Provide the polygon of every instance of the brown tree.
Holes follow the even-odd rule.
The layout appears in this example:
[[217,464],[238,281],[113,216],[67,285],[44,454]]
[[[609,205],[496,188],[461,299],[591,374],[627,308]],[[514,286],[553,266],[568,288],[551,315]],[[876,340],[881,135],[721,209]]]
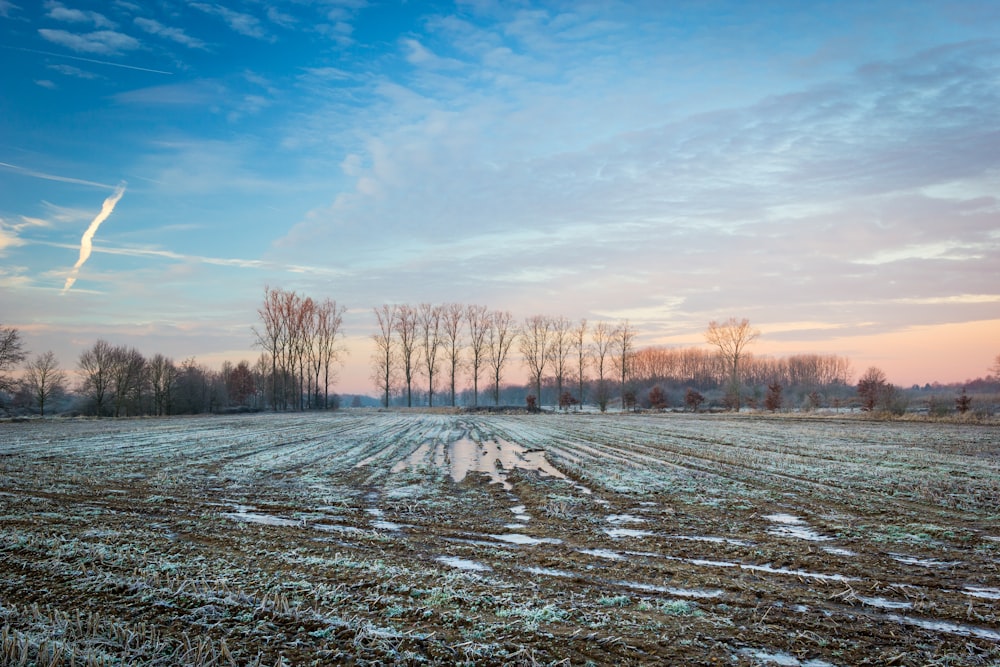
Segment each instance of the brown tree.
[[667,401],[666,396],[662,389],[659,385],[655,385],[648,393],[648,400],[651,408],[655,410],[664,410],[667,406]]
[[770,411],[774,412],[780,409],[782,404],[782,386],[777,382],[771,382],[768,386],[767,393],[765,397],[765,408]]
[[862,403],[862,409],[868,411],[873,411],[879,404],[882,397],[885,393],[888,385],[885,374],[881,369],[873,366],[868,368],[858,381],[857,391]]
[[692,388],[689,388],[686,392],[684,400],[686,405],[694,412],[698,411],[699,407],[705,400],[703,395],[699,392]]
[[746,347],[758,337],[761,332],[752,328],[748,319],[738,320],[734,317],[730,317],[727,321],[720,323],[714,320],[709,323],[705,336],[707,341],[718,349],[719,355],[729,370],[730,392],[734,393],[735,407],[739,411],[740,403],[740,387],[739,364]]
[[232,403],[239,406],[246,406],[249,400],[255,393],[256,389],[255,384],[254,375],[248,361],[242,359],[226,376],[226,385],[229,398]]

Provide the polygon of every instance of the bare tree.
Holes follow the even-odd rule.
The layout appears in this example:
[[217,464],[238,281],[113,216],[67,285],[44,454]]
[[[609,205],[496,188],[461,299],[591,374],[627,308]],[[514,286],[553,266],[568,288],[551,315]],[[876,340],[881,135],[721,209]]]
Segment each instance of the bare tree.
[[23,381],[25,386],[35,404],[39,407],[40,416],[44,417],[46,404],[65,390],[66,374],[61,370],[53,352],[48,350],[27,364]]
[[396,307],[388,304],[384,304],[374,310],[379,330],[371,336],[376,347],[373,357],[373,378],[383,396],[382,402],[384,407],[388,408],[393,384],[395,357],[395,347],[393,343],[393,336],[397,313]]
[[297,381],[299,389],[295,392],[297,409],[301,411],[305,409],[305,398],[312,392],[305,386],[307,376],[306,369],[309,359],[314,323],[313,312],[315,308],[315,303],[310,297],[302,298],[294,292],[288,292],[286,296],[284,310],[285,316],[291,324],[288,328],[289,334],[289,352],[290,366],[293,382]]
[[466,307],[465,317],[469,331],[469,344],[471,357],[469,365],[473,382],[473,396],[474,406],[478,406],[478,381],[487,351],[486,340],[487,332],[490,327],[490,315],[486,306],[478,305],[470,305]]
[[423,302],[418,308],[417,319],[418,338],[424,366],[423,370],[428,382],[428,405],[433,407],[433,399],[435,384],[434,378],[437,372],[438,354],[442,345],[441,331],[442,321],[442,307]]
[[9,391],[14,387],[12,382],[4,373],[14,368],[24,360],[26,356],[19,331],[15,328],[0,326],[0,391]]
[[565,316],[550,318],[551,332],[550,357],[552,362],[553,372],[556,383],[556,390],[557,402],[562,398],[564,381],[569,372],[569,357],[573,343],[571,323]]
[[177,369],[172,360],[160,354],[156,354],[147,363],[149,381],[153,395],[153,413],[159,416],[170,414],[172,406],[172,394],[177,376]]
[[614,351],[614,362],[620,381],[622,404],[622,410],[626,411],[626,388],[630,375],[631,358],[633,353],[635,331],[630,326],[627,319],[622,324],[614,329],[612,346]]
[[576,372],[576,379],[578,383],[578,405],[582,406],[585,400],[586,366],[587,368],[588,354],[586,342],[586,335],[588,328],[586,319],[581,319],[576,327],[572,329],[570,333],[571,341],[571,349],[575,352],[577,365]]
[[82,352],[78,362],[78,368],[83,380],[81,388],[84,394],[94,402],[97,416],[102,417],[105,411],[105,402],[112,385],[112,373],[114,348],[107,341],[100,339],[90,348]]
[[255,344],[264,350],[269,356],[271,368],[272,409],[276,411],[278,407],[278,360],[281,355],[282,342],[285,338],[285,329],[288,323],[281,313],[282,294],[281,290],[265,287],[265,296],[263,306],[257,310],[263,329],[251,328],[255,338]]
[[407,400],[407,407],[412,407],[412,384],[414,371],[419,358],[419,350],[417,346],[417,310],[411,306],[403,304],[396,307],[395,330],[398,337],[404,378],[406,384]]
[[316,325],[314,329],[315,368],[316,376],[315,387],[320,388],[320,373],[322,372],[323,409],[329,409],[329,391],[331,384],[331,367],[340,360],[340,356],[347,350],[341,345],[343,317],[346,308],[338,305],[336,301],[327,298],[317,306],[315,313],[316,319]]
[[597,376],[597,399],[600,412],[606,412],[609,396],[609,392],[606,378],[612,341],[614,340],[614,332],[607,322],[597,322],[592,331],[592,339],[591,356]]
[[449,371],[450,393],[450,403],[453,408],[456,404],[456,376],[461,366],[464,343],[462,336],[462,331],[465,314],[465,307],[457,303],[451,303],[442,306],[441,315],[441,322],[443,334],[442,343],[446,356]]
[[539,405],[541,405],[541,385],[546,366],[551,358],[551,350],[554,336],[551,318],[543,315],[536,315],[525,318],[519,340],[519,349],[528,368],[531,382],[535,384],[535,392]]
[[706,340],[717,348],[720,356],[728,369],[730,378],[730,390],[734,395],[735,407],[738,411],[740,407],[740,387],[739,364],[746,347],[759,337],[760,331],[752,328],[748,319],[738,320],[734,317],[730,317],[727,321],[720,323],[716,321],[711,321],[705,334]]
[[993,378],[1000,380],[1000,353],[995,358],[993,363],[989,370]]
[[139,412],[139,400],[144,384],[146,363],[144,357],[137,349],[124,346],[117,346],[112,349],[111,362],[110,388],[114,404],[114,417],[133,415]]
[[493,375],[494,405],[499,405],[502,374],[503,369],[507,361],[510,348],[517,336],[517,332],[513,324],[513,318],[509,311],[495,311],[490,315],[486,338],[489,362]]

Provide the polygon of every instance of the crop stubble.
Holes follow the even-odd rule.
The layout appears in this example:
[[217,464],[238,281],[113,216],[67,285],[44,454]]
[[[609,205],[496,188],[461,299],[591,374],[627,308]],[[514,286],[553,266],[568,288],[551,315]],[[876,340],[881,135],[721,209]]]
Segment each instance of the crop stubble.
[[0,425],[0,662],[32,664],[554,664],[727,664],[858,665],[995,664],[1000,658],[1000,440],[996,426],[704,415],[496,415],[345,411],[336,413],[113,421],[61,421]]

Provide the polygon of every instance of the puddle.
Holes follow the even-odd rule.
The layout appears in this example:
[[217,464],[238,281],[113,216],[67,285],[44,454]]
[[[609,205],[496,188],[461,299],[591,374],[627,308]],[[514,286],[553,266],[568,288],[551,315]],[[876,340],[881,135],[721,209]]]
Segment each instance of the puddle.
[[611,560],[624,560],[626,557],[612,550],[596,548],[598,549],[583,549],[577,550],[581,553]]
[[845,548],[833,547],[823,547],[824,551],[833,555],[846,556],[857,556],[856,552],[850,550]]
[[764,518],[777,525],[766,531],[770,534],[783,537],[790,537],[810,541],[826,541],[833,538],[822,535],[808,526],[804,520],[799,517],[793,515],[782,513],[766,515],[762,518]]
[[304,526],[304,522],[299,520],[284,518],[272,515],[254,512],[255,508],[251,506],[237,505],[234,512],[222,513],[222,516],[241,522],[259,524],[271,526],[300,527]]
[[1000,600],[1000,589],[994,588],[987,588],[968,586],[961,592],[966,595],[979,598],[988,599]]
[[396,463],[391,470],[394,473],[402,472],[408,469],[418,467],[424,464],[424,460],[431,451],[431,442],[426,442],[422,444],[405,459]]
[[577,576],[573,573],[568,571],[548,568],[536,567],[525,567],[524,570],[531,573],[550,576],[567,578]]
[[519,533],[507,533],[498,535],[489,535],[494,539],[512,544],[523,545],[552,544],[561,544],[563,540],[556,538],[537,538]]
[[700,599],[708,599],[720,597],[725,593],[721,590],[691,589],[685,589],[638,582],[624,581],[613,581],[614,584],[639,590],[654,592],[667,593],[673,596]]
[[310,526],[318,530],[325,532],[349,533],[353,534],[362,533],[366,532],[362,529],[357,527],[335,524],[310,524]]
[[930,568],[945,568],[960,565],[963,561],[942,561],[938,559],[928,558],[927,559],[908,556],[902,554],[890,553],[889,555],[898,562],[908,565],[913,565]]
[[379,530],[397,531],[402,531],[404,525],[389,521],[380,520],[372,522],[372,527]]
[[458,557],[448,556],[438,556],[435,560],[455,568],[470,571],[491,571],[490,567],[484,564],[474,561]]
[[1000,632],[990,629],[958,624],[946,621],[922,619],[909,616],[890,614],[885,617],[893,621],[922,628],[928,630],[996,641],[1000,641]]
[[606,534],[615,539],[627,537],[635,537],[637,538],[653,536],[656,534],[652,531],[624,528],[610,528],[603,530]]
[[868,606],[886,609],[907,609],[912,607],[912,603],[904,601],[894,601],[879,597],[874,597],[856,596],[856,599]]
[[494,440],[478,443],[469,438],[462,438],[443,446],[436,446],[432,451],[432,444],[428,442],[423,444],[406,458],[393,466],[392,472],[400,472],[425,465],[433,453],[433,465],[443,468],[447,467],[454,482],[461,482],[469,473],[481,473],[489,475],[491,483],[500,483],[506,491],[513,487],[507,480],[507,473],[513,469],[534,470],[545,476],[565,479],[565,475],[549,463],[545,456],[545,452],[540,450],[530,450],[518,444],[503,440]]
[[770,565],[758,565],[742,563],[731,561],[719,561],[704,559],[691,559],[649,552],[625,551],[627,555],[650,557],[676,561],[700,566],[730,568],[737,568],[749,571],[786,575],[819,580],[847,582],[860,580],[857,578],[839,574],[830,574],[774,567]]
[[755,649],[745,648],[738,651],[738,655],[749,657],[754,660],[769,664],[779,665],[783,667],[836,667],[831,663],[817,659],[807,660],[803,661],[789,654],[778,652],[772,652],[760,649]]
[[519,521],[525,522],[529,521],[531,517],[526,513],[526,509],[525,505],[518,505],[510,508],[512,513],[513,511],[515,518]]
[[753,542],[731,538],[708,536],[696,536],[674,535],[669,535],[669,539],[688,541],[727,544],[746,547],[753,546]]

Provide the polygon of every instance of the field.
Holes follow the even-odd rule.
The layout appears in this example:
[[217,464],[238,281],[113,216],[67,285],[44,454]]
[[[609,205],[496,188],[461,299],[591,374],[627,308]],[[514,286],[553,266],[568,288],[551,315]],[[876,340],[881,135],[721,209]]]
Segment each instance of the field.
[[344,411],[340,413],[0,424],[0,665],[131,665],[492,664],[959,665],[1000,664],[1000,429],[996,426],[708,415],[500,415]]

